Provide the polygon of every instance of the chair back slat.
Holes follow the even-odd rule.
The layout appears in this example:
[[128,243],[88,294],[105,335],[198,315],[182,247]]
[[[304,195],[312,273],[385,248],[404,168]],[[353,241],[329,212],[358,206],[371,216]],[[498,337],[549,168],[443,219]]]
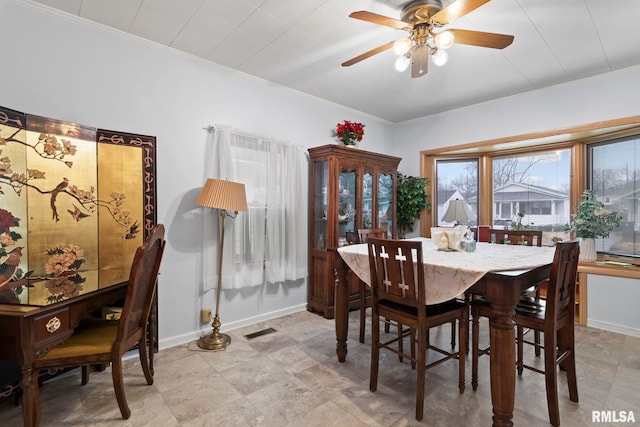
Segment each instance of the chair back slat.
[[371,274],[371,283],[373,292],[377,292],[378,299],[391,301],[415,307],[423,307],[425,303],[424,272],[422,268],[422,242],[388,239],[368,238],[367,245],[368,245]]
[[545,322],[550,322],[555,320],[560,315],[567,311],[572,320],[575,312],[575,288],[579,258],[579,240],[575,239],[574,240],[563,242],[558,242],[557,244],[549,280],[546,305]]
[[495,235],[495,243],[504,243],[512,245],[521,245],[542,247],[542,230],[520,230],[498,229],[489,229],[490,242],[492,241],[491,236]]
[[158,273],[165,245],[164,234],[165,230],[163,224],[158,224],[153,229],[143,244],[136,251],[130,272],[128,288],[124,306],[120,317],[118,333],[114,349],[120,345],[128,346],[139,339],[139,335],[145,326],[148,319],[155,294]]
[[375,238],[388,238],[388,228],[369,228],[367,229],[357,229],[358,235],[359,243],[367,243],[368,238],[372,237]]

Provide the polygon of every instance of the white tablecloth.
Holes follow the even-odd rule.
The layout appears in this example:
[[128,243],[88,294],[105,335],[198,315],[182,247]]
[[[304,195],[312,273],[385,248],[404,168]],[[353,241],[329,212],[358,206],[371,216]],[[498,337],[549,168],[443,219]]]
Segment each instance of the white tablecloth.
[[[552,263],[556,247],[543,247],[482,243],[478,242],[476,252],[447,252],[439,251],[431,239],[423,238],[410,239],[422,241],[425,270],[426,304],[435,304],[447,301],[461,294],[489,272],[513,270],[526,270]],[[339,253],[351,270],[368,285],[370,285],[370,275],[367,244],[357,244],[338,248]]]

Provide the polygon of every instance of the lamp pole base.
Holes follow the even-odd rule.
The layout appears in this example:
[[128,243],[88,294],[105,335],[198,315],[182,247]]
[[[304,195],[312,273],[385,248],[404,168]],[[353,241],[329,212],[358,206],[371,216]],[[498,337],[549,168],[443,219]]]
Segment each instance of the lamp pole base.
[[225,350],[229,346],[231,342],[231,338],[228,334],[219,333],[216,329],[212,333],[199,339],[197,344],[201,349],[217,351]]

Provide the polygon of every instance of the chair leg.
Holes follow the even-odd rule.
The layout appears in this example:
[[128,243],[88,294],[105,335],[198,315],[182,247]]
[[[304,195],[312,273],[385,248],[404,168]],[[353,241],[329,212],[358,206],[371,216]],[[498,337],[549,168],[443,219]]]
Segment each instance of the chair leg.
[[360,319],[359,342],[364,343],[365,332],[366,324],[366,301],[367,293],[366,284],[361,281],[360,284],[359,294],[360,302]]
[[85,385],[89,382],[90,370],[90,365],[83,365],[81,368],[82,372],[81,381],[81,385]]
[[121,359],[117,358],[112,361],[112,378],[117,401],[123,419],[129,419],[131,412],[126,401],[123,377],[122,364]]
[[479,322],[477,310],[471,309],[472,315],[472,388],[474,391],[477,390],[478,382],[478,369],[479,347]]
[[[411,328],[409,332],[410,343],[411,359],[412,357],[411,364],[412,369],[416,369],[416,346],[415,333],[416,333],[415,329]],[[425,342],[425,346],[427,345]]]
[[[470,324],[471,322],[471,307],[470,303],[473,298],[472,294],[464,293],[463,296],[465,303],[467,306],[467,312],[468,310],[467,318]],[[468,334],[465,338],[466,350],[466,354],[468,355],[471,347],[470,345],[469,336]],[[472,332],[468,329],[472,326],[468,326],[467,331]]]
[[465,356],[467,352],[466,348],[467,344],[465,340],[461,337],[468,336],[468,318],[464,318],[459,320],[458,333],[460,337],[458,347],[459,374],[459,390],[460,394],[464,394],[465,384]]
[[541,354],[541,345],[540,347],[541,342],[541,338],[540,331],[536,331],[538,330],[534,331],[535,355],[535,356],[539,357]]
[[420,421],[423,419],[424,403],[426,364],[426,350],[427,346],[426,337],[426,330],[417,330],[418,336],[417,342],[418,348],[417,372],[416,395],[416,420]]
[[[540,347],[541,339],[541,335],[540,331],[536,330],[534,331],[535,355],[538,358],[541,354],[541,345]],[[540,285],[536,287],[535,298],[536,302],[540,302],[539,301],[541,297],[541,286],[545,286],[546,288],[546,285]]]
[[524,335],[524,328],[521,326],[517,326],[517,334],[516,338],[517,348],[517,358],[516,362],[517,372],[519,376],[523,374],[523,353],[524,341],[523,343]]
[[374,313],[372,316],[372,328],[371,351],[371,358],[370,381],[370,391],[375,392],[377,389],[378,369],[379,361],[379,343],[380,327],[379,322],[380,320],[378,315]]
[[453,321],[451,323],[451,346],[452,352],[455,348],[456,342],[456,323],[457,322]]
[[139,349],[139,355],[142,368],[146,380],[148,385],[153,385],[153,374],[150,367],[150,363],[147,351],[146,340],[146,329],[144,327],[142,337],[139,341],[138,345]]
[[553,426],[558,427],[560,424],[558,396],[557,378],[556,359],[557,343],[556,334],[546,334],[552,336],[548,337],[545,334],[544,351],[545,379],[547,399],[548,409],[550,422]]
[[561,365],[566,372],[569,391],[570,400],[574,402],[578,402],[578,397],[577,380],[575,364],[575,352],[574,325],[570,324],[560,330],[558,336],[558,343],[561,349],[566,349],[570,352]]

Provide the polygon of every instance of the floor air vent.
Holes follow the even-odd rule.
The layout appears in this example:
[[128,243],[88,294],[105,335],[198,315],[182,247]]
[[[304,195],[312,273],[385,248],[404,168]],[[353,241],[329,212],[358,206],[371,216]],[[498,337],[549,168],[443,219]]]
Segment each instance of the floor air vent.
[[277,332],[274,328],[268,328],[259,331],[244,335],[245,338],[249,340],[257,337],[272,333]]

